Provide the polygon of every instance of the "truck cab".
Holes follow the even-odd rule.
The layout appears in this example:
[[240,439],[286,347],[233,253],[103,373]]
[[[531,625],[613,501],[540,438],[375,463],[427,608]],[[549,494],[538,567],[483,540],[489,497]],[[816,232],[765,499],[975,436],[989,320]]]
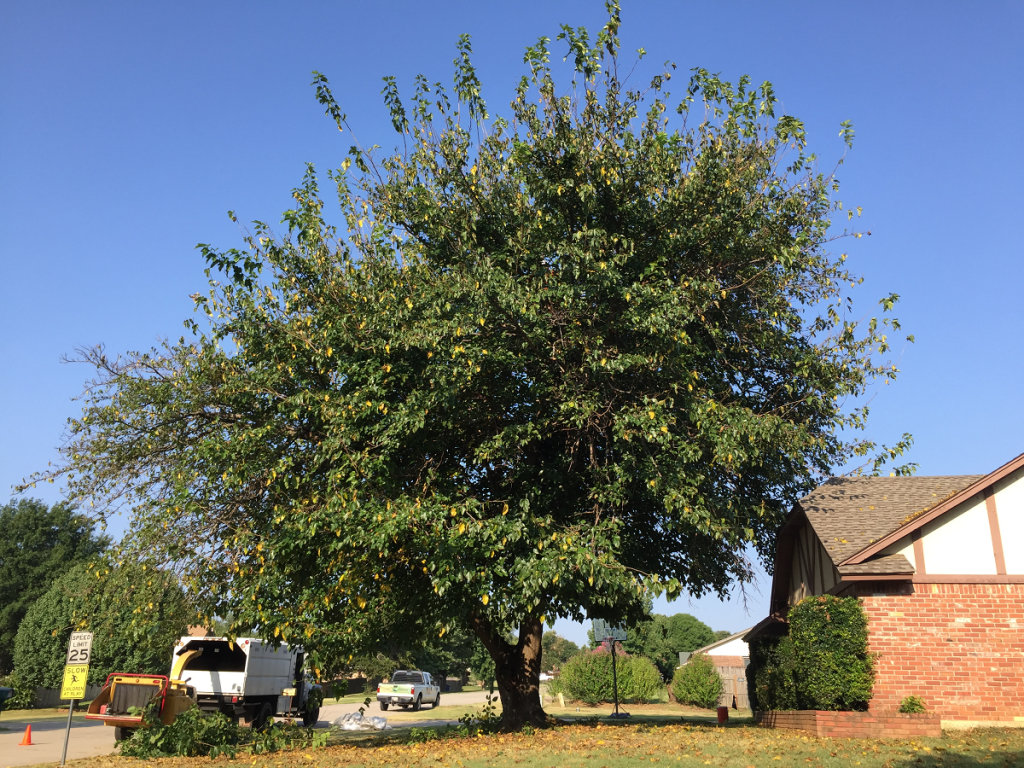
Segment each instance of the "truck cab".
[[405,708],[411,707],[414,711],[418,711],[423,704],[430,703],[434,709],[439,705],[440,697],[440,688],[434,683],[430,674],[416,670],[397,670],[392,675],[387,683],[381,683],[377,690],[377,700],[380,708],[383,712],[393,705]]
[[305,657],[303,649],[283,643],[276,646],[256,638],[196,637],[182,637],[175,646],[172,656],[172,678],[182,680],[195,690],[196,703],[202,711],[221,711],[236,720],[244,720],[253,727],[262,728],[274,717],[300,717],[307,727],[317,723],[321,698],[320,686],[310,683],[303,669]]

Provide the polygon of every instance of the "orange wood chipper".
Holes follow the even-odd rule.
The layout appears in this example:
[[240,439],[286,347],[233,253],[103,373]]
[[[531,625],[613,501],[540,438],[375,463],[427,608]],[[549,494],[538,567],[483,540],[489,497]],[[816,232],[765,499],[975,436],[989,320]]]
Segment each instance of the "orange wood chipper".
[[184,682],[161,675],[111,673],[98,696],[92,701],[85,715],[87,719],[99,720],[115,728],[115,741],[121,741],[129,737],[134,729],[145,726],[142,713],[151,703],[156,702],[160,720],[165,725],[170,725],[180,713],[196,706],[194,690]]

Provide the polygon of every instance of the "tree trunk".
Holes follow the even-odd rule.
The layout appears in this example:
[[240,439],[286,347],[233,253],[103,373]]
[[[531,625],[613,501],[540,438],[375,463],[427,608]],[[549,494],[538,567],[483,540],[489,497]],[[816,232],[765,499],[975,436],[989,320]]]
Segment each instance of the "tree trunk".
[[535,727],[547,727],[550,723],[543,709],[539,689],[542,655],[541,643],[543,626],[538,618],[532,617],[521,625],[518,642],[514,645],[493,628],[487,620],[473,617],[470,624],[495,662],[495,675],[502,707],[502,729],[506,731],[517,731],[528,725]]

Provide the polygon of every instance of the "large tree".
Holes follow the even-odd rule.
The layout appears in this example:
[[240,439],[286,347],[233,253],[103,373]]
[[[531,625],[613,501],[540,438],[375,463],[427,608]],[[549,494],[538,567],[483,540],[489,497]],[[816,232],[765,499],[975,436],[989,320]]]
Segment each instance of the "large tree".
[[20,499],[0,506],[0,674],[9,673],[13,667],[13,647],[18,628],[30,606],[48,590],[55,579],[74,566],[96,556],[110,544],[109,538],[95,533],[95,521],[76,511],[73,506],[61,503],[50,506],[37,499]]
[[[257,222],[242,251],[203,247],[213,282],[187,337],[150,352],[110,358],[100,348],[82,355],[100,370],[64,450],[71,495],[135,508],[134,526],[125,544],[173,560],[208,614],[232,615],[267,635],[325,648],[366,648],[385,613],[411,633],[441,635],[460,625],[476,633],[492,655],[507,728],[546,722],[538,691],[543,623],[557,617],[637,620],[651,593],[721,592],[750,577],[749,547],[767,556],[790,502],[838,466],[874,448],[855,434],[866,416],[858,400],[873,383],[897,373],[884,359],[889,320],[857,322],[841,292],[857,279],[833,250],[836,177],[817,170],[798,119],[778,115],[771,85],[730,84],[700,69],[673,101],[668,67],[644,91],[628,90],[619,69],[618,8],[609,3],[609,20],[592,44],[586,30],[564,27],[572,82],[557,86],[546,37],[531,48],[507,118],[489,118],[465,36],[459,43],[452,93],[420,76],[406,108],[392,77],[383,89],[400,145],[390,155],[356,144],[331,177],[340,203],[339,227],[326,215],[313,168],[296,191],[281,234]],[[317,95],[341,130],[349,126],[323,75],[315,74]]]

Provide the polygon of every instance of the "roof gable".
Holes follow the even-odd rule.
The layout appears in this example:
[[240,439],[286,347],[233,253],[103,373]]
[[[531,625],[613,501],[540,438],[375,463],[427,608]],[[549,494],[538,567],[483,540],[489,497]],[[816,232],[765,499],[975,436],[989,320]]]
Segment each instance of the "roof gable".
[[975,477],[974,481],[931,507],[926,508],[911,516],[894,529],[846,558],[842,564],[848,565],[861,563],[896,541],[921,528],[929,522],[951,511],[979,493],[989,493],[992,486],[1024,466],[1024,454],[1023,453],[987,475]]
[[797,503],[836,566],[846,563],[870,547],[978,481],[985,477],[981,475],[902,477],[846,477],[832,478]]

